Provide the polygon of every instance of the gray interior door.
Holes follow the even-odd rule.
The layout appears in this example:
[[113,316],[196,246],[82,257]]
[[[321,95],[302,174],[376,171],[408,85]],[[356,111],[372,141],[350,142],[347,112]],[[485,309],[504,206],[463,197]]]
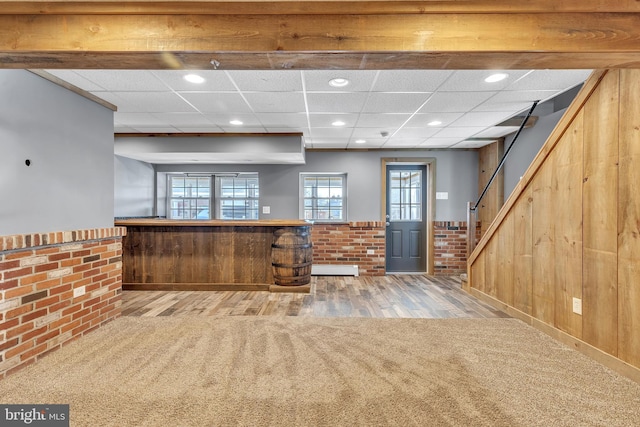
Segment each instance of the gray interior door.
[[426,165],[387,165],[386,176],[387,185],[386,192],[386,272],[426,272],[426,240],[427,236],[426,199]]

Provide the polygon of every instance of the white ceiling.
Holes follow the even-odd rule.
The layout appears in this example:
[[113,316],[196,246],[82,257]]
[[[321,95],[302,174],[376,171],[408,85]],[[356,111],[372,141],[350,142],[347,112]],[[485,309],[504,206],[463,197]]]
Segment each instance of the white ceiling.
[[[46,70],[52,74],[117,106],[114,118],[116,133],[266,133],[303,132],[306,148],[323,149],[401,148],[414,149],[437,148],[475,148],[491,142],[477,138],[496,138],[512,132],[517,128],[496,125],[529,109],[535,100],[545,101],[585,81],[592,70],[508,70],[508,79],[495,83],[486,83],[484,79],[497,71],[485,70],[240,70],[233,71],[219,70],[195,71],[206,80],[200,84],[188,83],[183,78],[189,71],[95,70]],[[342,89],[329,86],[330,79],[347,78],[351,83]],[[346,123],[341,128],[332,125],[337,119]],[[243,125],[231,125],[230,120],[241,120]],[[427,124],[437,120],[442,123],[431,127]],[[361,139],[366,140],[362,145],[355,142]]]

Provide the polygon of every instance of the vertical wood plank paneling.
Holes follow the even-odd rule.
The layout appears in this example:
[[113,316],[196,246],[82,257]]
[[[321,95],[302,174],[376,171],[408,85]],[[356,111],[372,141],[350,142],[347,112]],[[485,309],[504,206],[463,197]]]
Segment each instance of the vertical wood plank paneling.
[[511,212],[504,220],[501,226],[501,230],[498,236],[498,247],[497,252],[499,273],[499,280],[496,293],[499,300],[511,306],[513,305],[514,299],[514,240],[515,238],[514,233],[515,215]]
[[635,366],[640,366],[640,101],[640,70],[621,70],[620,75],[620,109],[619,158],[618,247],[618,357]]
[[617,237],[618,143],[619,71],[610,71],[605,77],[584,108],[584,166],[583,205],[584,240],[583,255],[583,340],[613,355],[617,355],[617,312],[618,308],[617,293],[617,255],[618,241]]
[[533,263],[532,316],[550,325],[554,323],[555,295],[555,276],[554,231],[555,213],[557,209],[552,192],[553,168],[555,161],[555,152],[552,151],[532,182],[533,199],[532,212]]
[[532,306],[533,264],[532,266],[533,253],[532,230],[532,213],[533,193],[530,185],[522,194],[514,208],[514,307],[528,314],[531,314]]
[[583,113],[581,112],[575,119],[555,149],[557,154],[555,158],[556,163],[553,181],[555,207],[555,232],[555,326],[577,338],[582,338],[582,316],[573,312],[573,298],[582,299],[582,185],[583,173]]
[[490,239],[492,240],[487,244],[485,252],[485,293],[495,297],[497,294],[496,290],[499,278],[498,269],[497,246],[498,237]]
[[[481,202],[478,211],[478,219],[481,224],[481,233],[484,234],[502,206],[504,202],[504,173],[502,169],[497,176]],[[481,194],[492,175],[497,168],[499,162],[503,154],[503,141],[501,140],[485,146],[479,149],[479,165],[478,194]]]
[[486,292],[485,279],[485,256],[483,251],[475,260],[471,267],[471,272],[470,283],[472,287],[482,292]]

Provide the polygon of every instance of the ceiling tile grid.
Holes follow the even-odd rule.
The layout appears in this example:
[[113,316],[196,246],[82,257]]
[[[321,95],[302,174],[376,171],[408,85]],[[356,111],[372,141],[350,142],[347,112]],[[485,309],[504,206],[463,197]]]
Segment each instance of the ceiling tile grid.
[[[46,70],[51,74],[116,106],[118,110],[114,114],[114,132],[233,133],[303,132],[307,147],[320,149],[415,148],[476,148],[514,131],[513,127],[499,126],[501,122],[527,111],[535,100],[545,101],[582,83],[589,77],[590,70],[259,70]],[[504,80],[488,84],[484,79],[497,72],[508,74]],[[187,74],[197,74],[204,80],[200,83],[192,83],[184,79]],[[334,87],[329,82],[337,77],[348,81],[346,86]],[[539,114],[546,114],[547,109],[539,108]]]

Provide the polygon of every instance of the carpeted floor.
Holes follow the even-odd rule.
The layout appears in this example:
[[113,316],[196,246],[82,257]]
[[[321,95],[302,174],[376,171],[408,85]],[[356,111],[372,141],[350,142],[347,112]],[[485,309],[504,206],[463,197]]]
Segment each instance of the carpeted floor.
[[0,403],[69,403],[72,426],[394,426],[640,426],[640,386],[515,319],[394,319],[210,317],[178,317],[170,318],[121,318],[0,382]]

